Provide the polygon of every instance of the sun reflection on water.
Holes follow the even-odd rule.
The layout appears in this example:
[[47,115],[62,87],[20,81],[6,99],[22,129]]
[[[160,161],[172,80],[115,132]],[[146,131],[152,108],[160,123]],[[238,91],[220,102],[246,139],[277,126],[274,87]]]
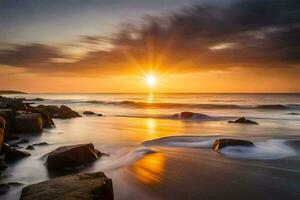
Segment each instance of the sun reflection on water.
[[163,174],[164,173],[165,159],[164,155],[161,153],[153,153],[155,154],[148,155],[142,159],[138,161],[132,166],[132,170],[137,180],[145,184],[150,185],[154,185],[162,182]]

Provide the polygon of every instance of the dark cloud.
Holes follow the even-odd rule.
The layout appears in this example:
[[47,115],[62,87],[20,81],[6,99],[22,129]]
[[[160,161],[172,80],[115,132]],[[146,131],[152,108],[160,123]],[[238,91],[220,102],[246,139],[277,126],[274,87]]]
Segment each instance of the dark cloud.
[[37,65],[40,64],[49,63],[53,58],[62,57],[62,56],[59,50],[55,47],[53,47],[41,44],[31,44],[29,45],[16,45],[13,49],[5,50],[0,50],[0,63],[2,64],[14,66],[27,67],[31,67],[37,64]]
[[[171,70],[185,71],[190,69],[197,70],[208,70],[215,69],[222,70],[232,67],[255,67],[268,69],[294,67],[300,65],[300,0],[253,0],[249,1],[236,1],[230,4],[219,6],[206,4],[191,6],[166,16],[158,17],[146,17],[141,25],[129,24],[124,25],[117,34],[104,39],[100,36],[86,36],[80,42],[91,43],[108,42],[114,47],[108,51],[100,50],[91,52],[82,59],[70,64],[63,63],[51,65],[51,69],[76,72],[78,70],[94,71],[99,73],[112,72],[119,73],[134,70],[134,66],[147,66],[152,65],[164,70]],[[18,46],[15,50],[0,51],[0,62],[4,64],[21,66],[25,65],[30,68],[30,64],[37,64],[49,63],[49,58],[62,57],[55,48],[36,44],[27,46]]]

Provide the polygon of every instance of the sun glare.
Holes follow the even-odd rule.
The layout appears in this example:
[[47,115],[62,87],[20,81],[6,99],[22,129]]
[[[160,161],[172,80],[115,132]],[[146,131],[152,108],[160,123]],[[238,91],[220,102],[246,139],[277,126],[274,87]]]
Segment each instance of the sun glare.
[[155,86],[156,82],[156,77],[153,75],[148,75],[146,78],[146,80],[148,87],[152,88],[153,87]]

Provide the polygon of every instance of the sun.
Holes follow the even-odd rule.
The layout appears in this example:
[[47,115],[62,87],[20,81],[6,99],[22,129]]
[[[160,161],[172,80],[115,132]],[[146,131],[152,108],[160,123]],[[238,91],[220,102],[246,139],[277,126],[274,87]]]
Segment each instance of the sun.
[[156,79],[155,75],[151,74],[150,74],[146,76],[146,82],[148,86],[148,87],[153,88],[156,84]]

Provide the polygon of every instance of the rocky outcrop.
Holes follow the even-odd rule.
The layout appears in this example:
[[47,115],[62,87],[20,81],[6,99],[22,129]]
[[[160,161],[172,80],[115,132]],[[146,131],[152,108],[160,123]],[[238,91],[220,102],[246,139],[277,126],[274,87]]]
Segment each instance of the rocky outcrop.
[[5,154],[5,159],[8,160],[15,160],[23,158],[30,156],[30,154],[28,152],[14,149],[12,149],[8,151]]
[[112,182],[111,179],[107,178],[103,172],[96,172],[98,173],[81,174],[64,176],[56,178],[43,182],[27,186],[22,191],[21,200],[70,200],[112,200],[114,199]]
[[63,146],[49,153],[47,158],[47,162],[46,162],[48,169],[61,169],[72,168],[87,164],[97,160],[102,154],[97,150],[95,149],[93,144],[89,143],[91,144],[81,144],[69,146]]
[[48,113],[51,117],[55,118],[66,119],[72,118],[81,117],[78,113],[74,111],[70,108],[66,106],[63,105],[59,107],[57,106],[48,106],[40,105],[35,108],[37,108]]
[[41,133],[43,129],[43,120],[41,114],[37,113],[29,113],[27,114],[22,114],[15,117],[14,124],[14,132],[17,133]]
[[219,139],[215,140],[215,141],[213,145],[213,149],[217,151],[221,150],[223,148],[230,146],[241,146],[252,147],[255,145],[250,141],[245,140],[231,139]]
[[228,121],[228,123],[234,123],[249,124],[258,125],[258,123],[254,121],[248,119],[244,117],[242,117],[238,119],[233,121]]
[[45,111],[39,108],[35,107],[30,107],[29,111],[33,113],[37,113],[41,114],[43,121],[43,128],[50,128],[55,127],[54,121],[53,120],[51,116]]

